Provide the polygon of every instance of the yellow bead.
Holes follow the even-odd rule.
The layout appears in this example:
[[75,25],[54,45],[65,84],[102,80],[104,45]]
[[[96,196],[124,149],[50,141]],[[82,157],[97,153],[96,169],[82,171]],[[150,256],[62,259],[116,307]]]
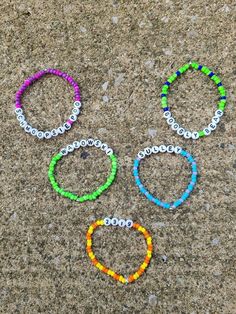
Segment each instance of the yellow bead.
[[92,260],[93,259],[95,258],[95,255],[91,252],[90,251],[89,256]]
[[150,259],[152,256],[152,255],[151,251],[147,251],[147,255]]
[[108,270],[108,275],[112,276],[116,273],[114,271],[110,270]]
[[98,220],[96,223],[99,225],[104,225],[104,220]]
[[105,267],[101,264],[99,263],[96,265],[98,269],[102,271],[104,268]]
[[89,239],[87,241],[87,246],[91,246],[92,245],[92,241],[93,240]]
[[145,270],[147,268],[148,264],[145,262],[139,267]]
[[137,272],[132,276],[136,279],[138,279],[140,277],[138,273]]
[[88,233],[91,234],[93,233],[94,229],[91,225],[88,230]]
[[151,244],[152,243],[152,239],[153,238],[149,237],[147,239],[147,244]]

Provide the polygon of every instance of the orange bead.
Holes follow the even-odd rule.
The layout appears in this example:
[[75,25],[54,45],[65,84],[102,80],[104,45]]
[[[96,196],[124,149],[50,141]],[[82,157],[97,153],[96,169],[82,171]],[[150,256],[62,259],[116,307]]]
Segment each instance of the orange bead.
[[153,249],[153,247],[150,243],[147,248],[148,248],[149,251],[152,251]]
[[128,280],[130,283],[134,281],[135,280],[133,276],[134,275],[130,275],[128,278]]
[[114,279],[119,280],[120,275],[119,277],[119,275],[115,273],[113,276]]
[[149,264],[150,260],[151,259],[147,256],[146,255],[144,262],[148,264]]
[[97,226],[98,226],[96,222],[91,225],[95,230]]
[[86,250],[88,253],[92,252],[92,250],[91,246],[88,246],[87,245]]
[[134,223],[133,226],[133,227],[137,229],[141,226],[137,223]]
[[99,262],[98,261],[95,257],[92,261],[93,265],[94,265],[97,266],[95,265]]
[[136,272],[141,276],[143,274],[144,270],[141,268]]

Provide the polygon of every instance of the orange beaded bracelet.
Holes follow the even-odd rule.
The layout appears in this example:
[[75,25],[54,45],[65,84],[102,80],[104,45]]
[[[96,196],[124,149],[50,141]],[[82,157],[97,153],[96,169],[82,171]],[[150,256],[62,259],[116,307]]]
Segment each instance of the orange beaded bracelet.
[[[98,220],[89,226],[86,236],[87,241],[86,248],[87,253],[91,260],[93,265],[97,267],[99,270],[115,279],[116,280],[124,284],[132,283],[140,277],[144,272],[148,266],[150,262],[152,256],[153,248],[152,242],[152,238],[148,231],[138,223],[133,223],[133,220],[128,220],[113,218],[108,218],[108,217],[102,220]],[[142,233],[146,241],[147,245],[147,251],[146,256],[143,262],[137,271],[126,278],[122,275],[118,274],[111,269],[106,267],[98,261],[92,249],[92,236],[96,228],[100,226],[110,226],[108,225],[114,226],[118,226],[122,227],[133,228],[137,230]]]

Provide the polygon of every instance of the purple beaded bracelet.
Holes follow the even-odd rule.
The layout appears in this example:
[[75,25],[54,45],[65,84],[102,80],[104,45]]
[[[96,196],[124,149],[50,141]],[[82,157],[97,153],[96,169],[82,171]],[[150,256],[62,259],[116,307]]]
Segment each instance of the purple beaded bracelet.
[[[55,69],[46,69],[36,73],[32,76],[25,80],[23,84],[17,92],[15,99],[15,112],[17,116],[17,120],[20,122],[20,126],[25,130],[25,132],[35,136],[40,139],[49,139],[58,135],[62,134],[66,131],[70,129],[72,125],[77,119],[77,118],[80,113],[81,101],[80,94],[80,90],[78,85],[71,76],[59,70]],[[74,108],[72,109],[72,113],[68,120],[61,126],[57,128],[50,131],[41,131],[33,127],[27,122],[23,112],[21,100],[22,96],[27,88],[32,84],[47,74],[55,75],[63,78],[68,81],[70,85],[74,87]]]

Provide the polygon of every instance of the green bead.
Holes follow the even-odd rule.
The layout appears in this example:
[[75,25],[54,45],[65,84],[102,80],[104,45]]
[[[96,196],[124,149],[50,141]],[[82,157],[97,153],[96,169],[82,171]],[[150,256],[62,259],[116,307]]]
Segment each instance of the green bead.
[[191,64],[192,68],[197,70],[199,65],[199,64],[195,62],[191,62]]
[[200,131],[198,132],[199,136],[200,137],[204,137],[205,135],[204,131]]

